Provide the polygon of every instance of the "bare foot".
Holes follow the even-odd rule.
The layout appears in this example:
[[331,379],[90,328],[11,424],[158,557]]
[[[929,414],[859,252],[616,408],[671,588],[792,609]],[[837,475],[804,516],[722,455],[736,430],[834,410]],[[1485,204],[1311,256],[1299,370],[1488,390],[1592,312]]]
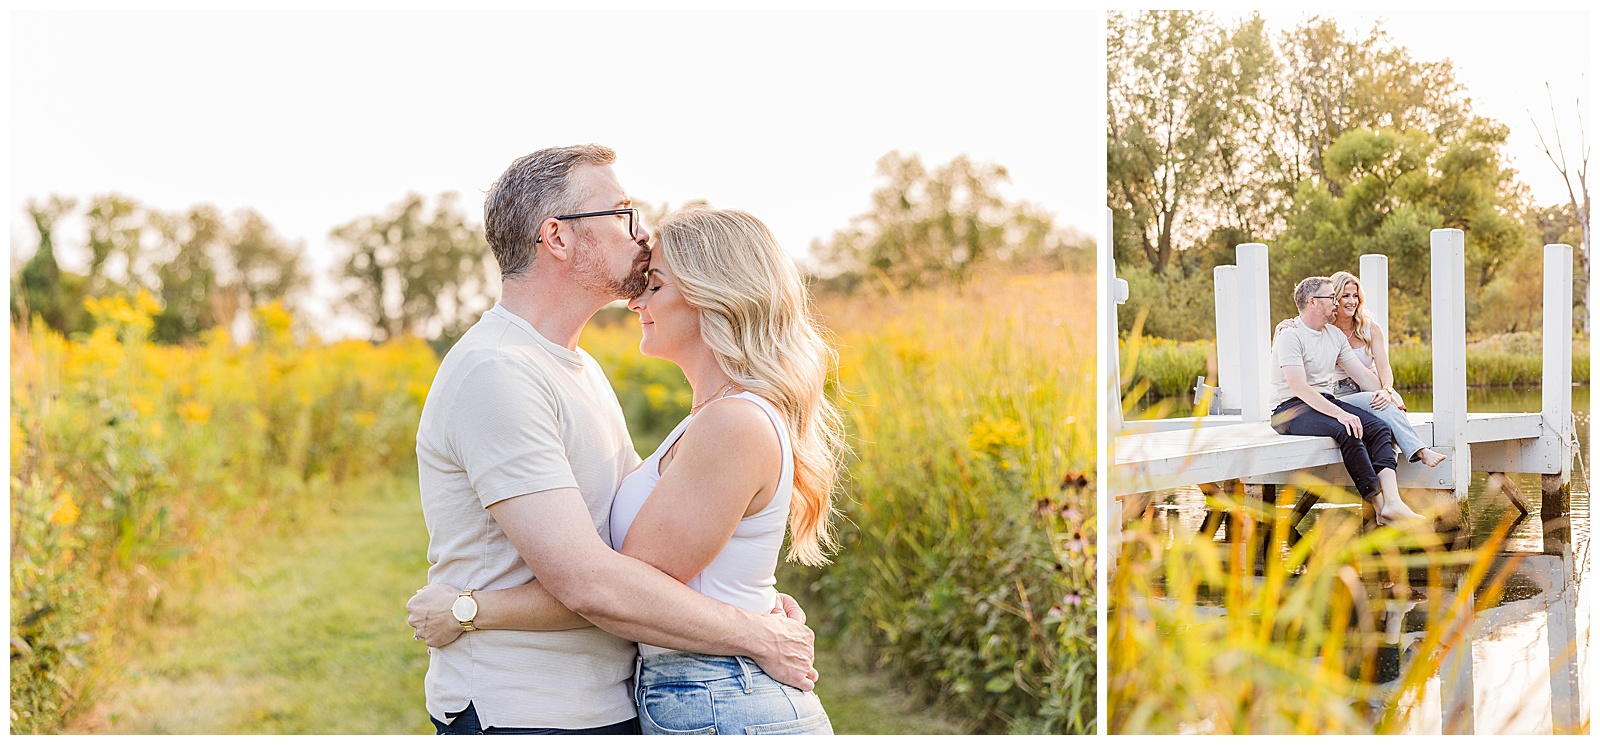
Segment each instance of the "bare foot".
[[1427,518],[1422,515],[1411,510],[1402,503],[1399,508],[1393,508],[1387,512],[1380,512],[1377,516],[1376,521],[1379,526],[1393,525],[1422,526],[1427,524]]
[[1374,506],[1376,510],[1376,521],[1380,526],[1401,523],[1421,523],[1426,522],[1426,517],[1414,511],[1397,496],[1384,495],[1380,493],[1375,500]]
[[1426,466],[1430,467],[1435,467],[1446,460],[1446,455],[1425,447],[1416,453],[1416,458]]

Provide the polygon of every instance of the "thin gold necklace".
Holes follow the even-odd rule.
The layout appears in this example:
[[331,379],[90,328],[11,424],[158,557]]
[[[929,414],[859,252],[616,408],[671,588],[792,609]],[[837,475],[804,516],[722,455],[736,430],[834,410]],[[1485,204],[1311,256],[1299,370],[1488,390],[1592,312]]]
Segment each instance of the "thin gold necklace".
[[732,389],[735,387],[735,383],[731,379],[709,398],[697,404],[693,404],[689,413],[694,414],[710,403],[723,397]]

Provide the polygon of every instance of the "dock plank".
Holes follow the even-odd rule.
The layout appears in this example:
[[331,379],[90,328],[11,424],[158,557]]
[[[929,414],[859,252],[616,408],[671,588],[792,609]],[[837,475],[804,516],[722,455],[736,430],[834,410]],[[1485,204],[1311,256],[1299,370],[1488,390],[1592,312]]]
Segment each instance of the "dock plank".
[[[1115,437],[1113,465],[1115,497],[1232,479],[1261,484],[1280,484],[1308,476],[1338,484],[1349,484],[1338,450],[1332,438],[1279,435],[1265,422],[1241,423],[1239,415],[1127,421],[1125,433]],[[1539,439],[1545,428],[1539,413],[1486,413],[1469,415],[1463,434],[1467,443],[1505,456],[1494,459],[1493,466],[1506,459],[1528,460],[1514,453],[1541,451],[1547,446]],[[1397,470],[1402,488],[1453,489],[1453,473],[1402,462]],[[1407,415],[1425,441],[1432,439],[1432,413],[1422,412]]]

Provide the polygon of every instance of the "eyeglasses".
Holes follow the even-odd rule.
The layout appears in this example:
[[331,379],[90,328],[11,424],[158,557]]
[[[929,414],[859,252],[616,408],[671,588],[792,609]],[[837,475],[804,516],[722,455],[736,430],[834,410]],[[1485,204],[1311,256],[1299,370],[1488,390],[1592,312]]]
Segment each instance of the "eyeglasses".
[[1330,295],[1328,296],[1312,296],[1311,300],[1312,299],[1336,299],[1336,296]]
[[[553,216],[557,220],[567,220],[594,217],[620,215],[626,214],[628,218],[628,236],[634,236],[638,221],[638,208],[623,208],[611,210]],[[542,243],[542,233],[536,236],[536,243]]]

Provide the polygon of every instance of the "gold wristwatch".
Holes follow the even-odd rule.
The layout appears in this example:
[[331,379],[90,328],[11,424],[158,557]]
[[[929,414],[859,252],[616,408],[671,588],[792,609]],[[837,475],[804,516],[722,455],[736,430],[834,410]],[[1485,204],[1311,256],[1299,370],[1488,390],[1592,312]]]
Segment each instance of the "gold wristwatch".
[[461,625],[464,631],[472,631],[477,630],[473,623],[479,609],[477,602],[473,597],[474,589],[466,589],[459,594],[451,609],[454,617]]

